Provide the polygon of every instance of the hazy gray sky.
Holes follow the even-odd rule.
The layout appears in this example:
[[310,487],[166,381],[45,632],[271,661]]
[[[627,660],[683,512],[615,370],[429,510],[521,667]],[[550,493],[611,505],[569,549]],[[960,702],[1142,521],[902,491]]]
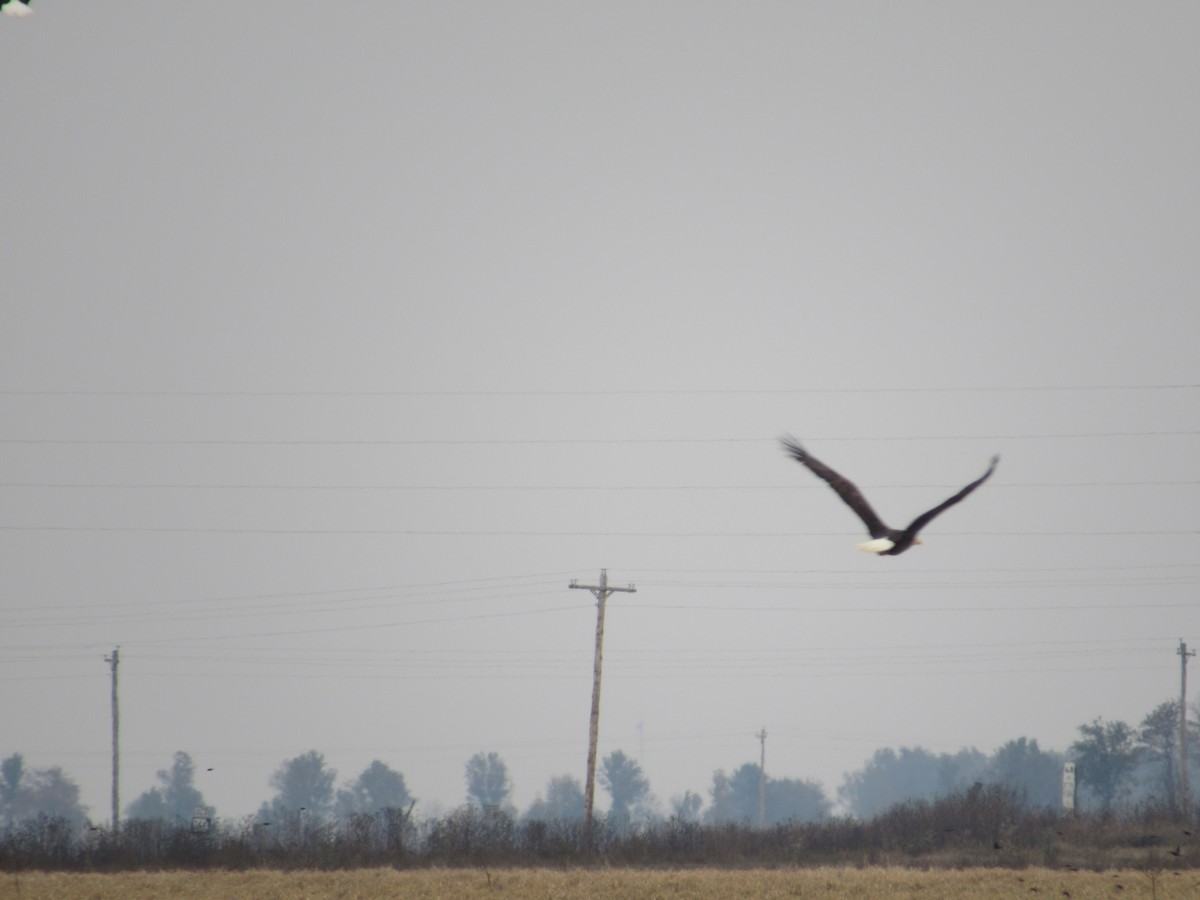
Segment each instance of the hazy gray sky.
[[[1063,751],[1093,716],[1134,722],[1178,690],[1177,640],[1196,642],[1199,263],[1199,7],[1192,3],[304,3],[39,3],[27,19],[1,18],[0,327],[0,753],[68,769],[97,820],[109,813],[109,651],[121,646],[122,802],[134,799],[181,748],[201,767],[197,785],[224,816],[253,812],[280,762],[315,747],[346,781],[377,758],[402,771],[426,812],[462,802],[464,761],[481,750],[504,756],[522,809],[559,773],[584,777],[595,602],[569,579],[637,584],[609,602],[600,750],[638,756],[659,799],[709,788],[713,771],[756,759],[763,726],[770,774],[837,784],[882,745],[989,751],[1020,735]],[[860,524],[827,488],[778,450],[785,431],[860,484],[885,518],[898,525],[980,474],[994,452],[1004,458],[991,482],[927,529],[925,544],[896,559],[862,555]]]

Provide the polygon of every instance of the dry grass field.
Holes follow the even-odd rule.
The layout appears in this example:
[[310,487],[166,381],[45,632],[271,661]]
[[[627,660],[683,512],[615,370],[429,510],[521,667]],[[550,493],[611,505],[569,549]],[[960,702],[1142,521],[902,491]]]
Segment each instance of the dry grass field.
[[1043,869],[1001,869],[925,870],[886,867],[862,868],[816,868],[727,870],[723,869],[664,870],[660,869],[423,869],[419,870],[371,869],[329,872],[256,870],[236,871],[89,873],[0,873],[0,898],[27,900],[147,900],[205,898],[260,900],[372,900],[383,898],[532,898],[555,900],[574,898],[757,898],[920,898],[926,900],[969,898],[1164,898],[1200,898],[1200,870],[1077,872]]

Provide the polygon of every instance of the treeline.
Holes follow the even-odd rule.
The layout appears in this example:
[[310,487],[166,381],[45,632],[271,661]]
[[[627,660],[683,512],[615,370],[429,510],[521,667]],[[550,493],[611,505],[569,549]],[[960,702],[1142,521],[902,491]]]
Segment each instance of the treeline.
[[[1062,804],[1062,766],[1068,758],[1076,763],[1080,811],[1100,813],[1146,805],[1179,817],[1196,815],[1197,809],[1180,808],[1178,703],[1164,700],[1135,727],[1119,721],[1098,720],[1078,726],[1079,737],[1065,753],[1042,750],[1035,739],[1015,738],[988,755],[973,748],[938,755],[921,747],[878,750],[858,771],[847,773],[837,791],[837,802],[850,817],[865,821],[908,801],[932,802],[981,785],[1009,790],[1025,810],[1057,810]],[[817,823],[830,819],[835,805],[820,783],[762,773],[750,762],[730,771],[716,770],[705,794],[689,791],[661,802],[635,759],[618,750],[601,759],[597,781],[608,797],[607,825],[615,832],[670,821],[699,825]],[[252,822],[262,829],[300,814],[309,827],[397,809],[411,809],[416,802],[403,774],[378,760],[341,786],[320,752],[313,750],[286,761],[269,778],[275,795],[262,803]],[[584,794],[580,780],[568,774],[553,777],[528,808],[520,813],[511,803],[512,783],[503,759],[497,753],[478,753],[466,762],[464,773],[467,803],[477,809],[498,811],[518,823],[578,823],[583,816]],[[28,771],[20,753],[0,761],[0,827],[11,829],[27,819],[43,817],[64,821],[73,830],[91,827],[76,784],[58,767]],[[170,767],[157,773],[158,782],[125,806],[125,819],[187,825],[201,809],[209,820],[215,816],[195,785],[196,768],[189,754],[177,752]],[[1200,777],[1200,732],[1189,722],[1189,768]]]
[[517,817],[501,809],[466,805],[437,818],[414,820],[411,807],[313,822],[298,811],[270,824],[249,816],[237,822],[218,821],[201,830],[158,819],[125,821],[117,831],[95,828],[78,831],[63,819],[42,817],[0,830],[0,870],[117,871],[152,868],[195,869],[412,867],[617,866],[757,866],[914,865],[924,867],[1052,867],[1100,870],[1136,868],[1150,874],[1197,866],[1200,850],[1191,845],[1191,832],[1163,809],[1130,806],[1123,813],[1075,816],[1045,809],[1031,809],[1010,788],[977,785],[933,802],[907,801],[867,820],[836,816],[820,822],[788,822],[760,828],[738,823],[708,824],[671,817],[633,826],[603,814],[596,815],[589,847],[582,844],[581,822]]
[[[977,783],[1001,785],[1015,792],[1029,808],[1058,809],[1062,802],[1062,778],[1064,762],[1075,762],[1078,811],[1107,814],[1135,807],[1154,807],[1177,817],[1195,818],[1200,808],[1182,809],[1180,785],[1180,709],[1178,701],[1168,700],[1157,705],[1137,726],[1099,719],[1077,726],[1079,737],[1065,753],[1042,750],[1036,741],[1024,737],[1008,742],[988,756],[971,747],[952,754],[935,754],[923,748],[880,749],[860,770],[846,774],[837,793],[843,808],[857,817],[868,818],[905,801],[916,799],[933,800]],[[1200,730],[1194,710],[1188,720],[1187,748],[1189,781],[1195,785],[1200,772]]]

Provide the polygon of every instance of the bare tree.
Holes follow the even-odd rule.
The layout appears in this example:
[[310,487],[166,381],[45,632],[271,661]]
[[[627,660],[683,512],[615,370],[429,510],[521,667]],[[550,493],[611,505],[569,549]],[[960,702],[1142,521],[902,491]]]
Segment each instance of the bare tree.
[[624,754],[620,749],[603,758],[598,778],[602,786],[609,792],[611,800],[611,816],[619,821],[628,821],[634,809],[649,796],[649,783],[637,762]]
[[545,799],[537,798],[531,805],[525,815],[530,820],[571,822],[582,820],[584,805],[584,790],[578,779],[565,774],[551,779],[547,785]]
[[272,775],[269,783],[276,791],[276,796],[268,803],[264,802],[259,815],[269,819],[285,820],[296,816],[303,811],[311,821],[327,817],[332,809],[336,771],[326,767],[324,755],[315,750],[286,761]]
[[1102,808],[1109,809],[1128,787],[1131,775],[1137,760],[1136,731],[1122,721],[1105,722],[1098,717],[1091,723],[1078,726],[1081,738],[1072,744],[1070,751],[1076,760],[1081,786],[1098,801]]
[[126,819],[165,819],[175,821],[182,820],[187,821],[197,806],[203,805],[203,795],[193,786],[195,767],[190,755],[180,750],[174,754],[171,770],[158,770],[159,786],[153,787],[139,796],[125,808]]
[[506,804],[512,789],[506,765],[497,753],[491,752],[485,754],[477,753],[466,763],[466,777],[469,802],[473,802],[485,808],[501,808]]
[[408,806],[412,799],[405,782],[404,775],[376,759],[348,786],[337,791],[336,809],[339,815],[347,815],[353,813],[376,813],[388,808],[399,809]]
[[87,808],[80,803],[80,790],[78,785],[64,773],[60,766],[27,771],[22,754],[14,754],[0,763],[0,822],[9,825],[43,814],[64,819],[74,828],[81,827],[87,820]]
[[1179,701],[1169,700],[1161,703],[1142,720],[1137,733],[1137,739],[1143,761],[1157,771],[1152,783],[1155,793],[1161,791],[1161,799],[1173,808],[1178,807],[1179,793],[1178,760],[1179,756]]

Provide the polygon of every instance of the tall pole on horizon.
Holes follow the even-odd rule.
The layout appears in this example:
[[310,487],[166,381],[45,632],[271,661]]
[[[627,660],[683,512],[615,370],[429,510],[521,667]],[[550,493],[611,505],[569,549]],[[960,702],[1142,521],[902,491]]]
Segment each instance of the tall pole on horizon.
[[118,680],[119,648],[115,648],[110,656],[106,656],[105,661],[109,663],[111,668],[111,705],[112,727],[112,789],[111,794],[112,814],[112,830],[115,836],[119,825],[119,725]]
[[595,642],[593,684],[589,729],[589,743],[585,792],[582,843],[585,850],[590,850],[591,841],[598,734],[599,711],[601,687],[602,653],[606,599],[613,592],[636,592],[636,588],[631,584],[625,587],[612,587],[608,585],[606,568],[600,571],[599,585],[582,585],[573,580],[569,584],[570,589],[588,589],[597,599],[597,620]]
[[760,740],[760,765],[758,791],[759,791],[759,829],[765,829],[765,743],[767,735],[765,727],[755,736]]
[[1190,806],[1188,770],[1187,741],[1187,712],[1186,708],[1187,690],[1187,665],[1189,657],[1196,655],[1196,651],[1188,651],[1186,644],[1181,638],[1177,652],[1181,659],[1181,687],[1179,721],[1180,773],[1180,789],[1181,811],[1185,818],[1190,819]]

